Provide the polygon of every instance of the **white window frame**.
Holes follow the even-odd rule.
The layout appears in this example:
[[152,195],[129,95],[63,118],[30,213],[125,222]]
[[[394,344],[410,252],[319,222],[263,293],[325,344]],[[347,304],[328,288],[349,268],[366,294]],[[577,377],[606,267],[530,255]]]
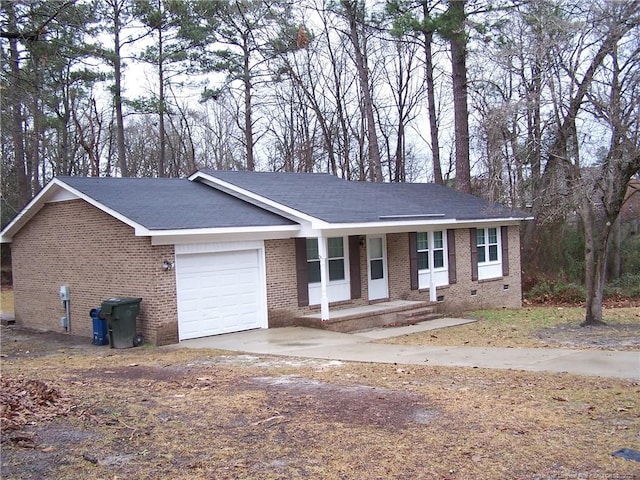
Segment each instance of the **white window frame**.
[[[341,238],[343,247],[343,256],[339,257],[333,257],[329,258],[328,254],[329,246],[329,238],[326,238],[325,245],[325,253],[319,252],[320,259],[316,260],[307,259],[307,262],[314,261],[322,261],[323,256],[326,260],[326,271],[329,276],[329,261],[339,259],[343,260],[344,264],[344,279],[334,280],[327,279],[327,294],[329,302],[335,302],[347,300],[351,299],[349,260],[348,237],[329,237],[332,238]],[[315,282],[313,283],[308,283],[309,305],[320,305],[322,296],[321,287],[321,282]]]
[[[417,235],[427,234],[427,249],[418,250],[418,252],[427,252],[428,256],[428,262],[429,268],[423,269],[418,268],[418,289],[426,289],[431,287],[431,275],[433,275],[433,287],[445,286],[449,284],[448,266],[447,237],[446,229],[437,231],[417,232]],[[441,250],[443,255],[443,267],[433,268],[434,262],[434,250]],[[442,248],[434,249],[436,232],[442,234]]]
[[[478,255],[478,280],[497,278],[502,277],[502,250],[501,227],[486,227],[484,228],[477,228],[476,235],[476,244]],[[497,251],[497,260],[490,260],[490,246],[495,246]],[[489,243],[489,230],[496,230],[496,243]],[[484,239],[484,244],[478,244],[478,232],[483,231]],[[480,259],[481,255],[480,250],[483,250],[485,260],[481,262]]]

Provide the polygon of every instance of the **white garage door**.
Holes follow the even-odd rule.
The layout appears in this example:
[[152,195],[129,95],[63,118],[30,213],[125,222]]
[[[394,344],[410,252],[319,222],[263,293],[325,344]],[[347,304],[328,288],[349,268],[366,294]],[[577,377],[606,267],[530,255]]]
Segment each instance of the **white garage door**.
[[177,256],[176,264],[179,330],[179,338],[182,340],[251,329],[266,327],[266,317],[263,299],[263,284],[261,272],[259,249],[227,252],[182,254]]

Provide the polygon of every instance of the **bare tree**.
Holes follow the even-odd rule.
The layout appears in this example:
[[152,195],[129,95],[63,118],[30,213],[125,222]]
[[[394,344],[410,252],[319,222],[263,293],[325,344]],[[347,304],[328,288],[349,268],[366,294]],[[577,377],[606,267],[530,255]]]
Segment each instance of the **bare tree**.
[[344,14],[349,26],[349,38],[353,47],[353,53],[360,86],[360,93],[362,97],[362,106],[366,123],[366,133],[368,146],[369,176],[370,181],[382,182],[383,180],[379,146],[376,131],[376,124],[374,114],[374,108],[369,77],[369,68],[367,59],[366,35],[362,33],[365,17],[364,3],[357,0],[342,0],[341,4],[344,9]]
[[[585,236],[586,311],[584,325],[596,325],[602,323],[602,305],[605,282],[607,250],[612,227],[620,211],[628,182],[640,169],[640,146],[638,142],[638,40],[640,32],[640,1],[614,2],[602,1],[591,5],[586,19],[592,27],[575,36],[577,44],[567,55],[566,49],[557,52],[559,71],[565,72],[571,82],[564,90],[567,94],[560,103],[559,90],[555,110],[557,118],[553,141],[550,146],[546,166],[541,178],[542,194],[534,202],[534,207],[543,220],[549,213],[543,206],[553,203],[576,209],[582,220]],[[594,152],[581,152],[579,121],[588,123],[590,129],[602,129],[610,140],[606,155],[602,158],[585,159],[585,153],[593,158]]]

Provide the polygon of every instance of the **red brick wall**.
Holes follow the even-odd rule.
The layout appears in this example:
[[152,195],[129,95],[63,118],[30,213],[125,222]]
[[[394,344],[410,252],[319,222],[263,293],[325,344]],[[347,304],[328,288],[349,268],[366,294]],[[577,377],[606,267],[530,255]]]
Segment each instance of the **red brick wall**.
[[[268,314],[270,327],[292,325],[295,317],[319,311],[319,306],[298,307],[295,249],[294,239],[282,239],[280,240],[265,240],[265,248]],[[367,277],[366,252],[363,246],[360,251],[362,298],[330,305],[332,309],[348,308],[354,306],[368,304],[367,295]]]
[[[444,301],[439,304],[440,311],[446,313],[456,313],[470,310],[486,308],[521,308],[521,274],[519,226],[510,226],[508,230],[509,236],[509,276],[491,280],[471,281],[470,234],[468,229],[456,229],[456,261],[457,283],[452,285],[437,288],[437,296],[444,296]],[[390,282],[390,299],[401,299],[429,301],[429,289],[415,290],[410,290],[409,243],[407,233],[387,235],[388,255]],[[470,294],[472,290],[476,291],[475,295]],[[504,285],[509,285],[505,291]]]
[[[442,311],[454,313],[478,309],[491,308],[518,308],[522,306],[521,283],[520,238],[518,226],[509,226],[508,230],[509,240],[509,276],[494,279],[471,281],[470,234],[468,229],[456,229],[456,249],[457,283],[446,287],[437,288],[437,294],[445,297],[441,307]],[[477,291],[475,295],[471,295],[473,290]]]
[[[519,228],[512,225],[509,229],[509,259],[510,271],[508,277],[482,281],[471,281],[469,229],[456,229],[457,284],[438,288],[437,295],[444,295],[444,301],[438,305],[443,313],[452,313],[483,308],[501,307],[516,308],[521,306],[521,278]],[[290,325],[296,316],[318,311],[318,307],[298,307],[296,284],[295,248],[293,239],[265,241],[269,322],[270,326]],[[399,299],[429,301],[429,289],[411,290],[410,285],[409,244],[408,233],[387,234],[387,259],[389,279],[389,299],[394,300]],[[366,247],[362,247],[360,251],[362,298],[333,305],[332,309],[346,308],[368,303]],[[472,290],[476,291],[475,295],[470,294]]]
[[137,327],[149,343],[160,344],[177,343],[177,316],[175,270],[165,272],[162,268],[163,259],[174,261],[174,246],[152,246],[149,238],[135,237],[133,229],[82,200],[48,204],[18,232],[13,241],[12,250],[16,323],[38,329],[61,331],[59,318],[65,314],[58,294],[60,285],[69,285],[71,302],[71,334],[92,337],[92,324],[89,314],[90,308],[99,307],[103,299],[119,296],[143,298]]

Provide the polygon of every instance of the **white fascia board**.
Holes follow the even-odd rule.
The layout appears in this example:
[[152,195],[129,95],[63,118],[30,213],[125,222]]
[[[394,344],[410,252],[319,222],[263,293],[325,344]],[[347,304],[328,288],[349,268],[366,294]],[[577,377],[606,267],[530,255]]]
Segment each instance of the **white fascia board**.
[[268,198],[250,191],[241,188],[231,183],[219,179],[213,176],[200,172],[196,172],[187,178],[191,181],[197,180],[207,185],[229,194],[268,211],[282,216],[290,220],[297,222],[310,222],[325,225],[330,224],[319,219],[279,203]]
[[491,227],[496,226],[519,225],[521,221],[532,219],[532,217],[504,217],[506,218],[469,220],[445,219],[429,220],[395,221],[360,223],[331,224],[321,225],[314,223],[301,227],[299,237],[337,236],[394,233],[399,233],[411,231],[420,231],[441,230],[449,228],[465,228],[481,226]]
[[506,218],[492,219],[464,220],[457,221],[454,228],[470,228],[482,226],[488,227],[503,226],[514,226],[519,225],[523,221],[533,220],[535,217],[504,217]]
[[242,227],[210,228],[194,229],[174,230],[150,231],[152,245],[166,245],[211,242],[280,239],[297,237],[300,228],[299,224],[290,226],[266,227]]

